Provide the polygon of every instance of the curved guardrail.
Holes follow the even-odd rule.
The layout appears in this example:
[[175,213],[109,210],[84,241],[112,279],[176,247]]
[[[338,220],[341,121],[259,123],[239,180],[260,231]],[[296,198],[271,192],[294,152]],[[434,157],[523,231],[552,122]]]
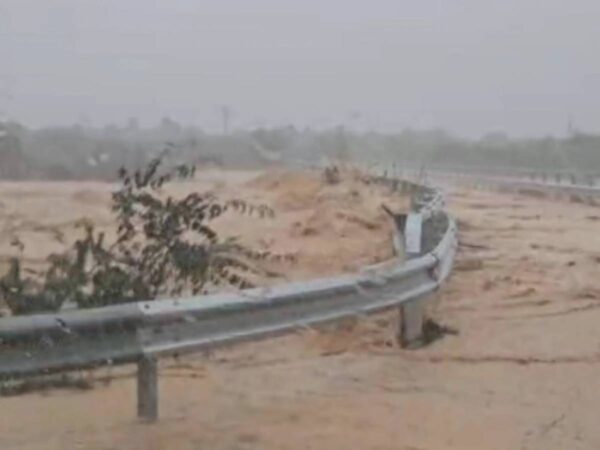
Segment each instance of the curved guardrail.
[[[415,241],[414,231],[418,233],[417,250],[426,249],[407,261],[401,258],[367,267],[358,273],[264,288],[245,290],[238,293],[146,302],[92,309],[0,319],[0,378],[13,378],[106,365],[138,363],[138,416],[156,420],[158,407],[156,357],[174,355],[246,340],[255,339],[312,325],[399,306],[401,311],[400,341],[407,347],[421,340],[425,306],[420,300],[433,293],[450,273],[457,245],[457,233],[455,221],[443,211],[443,197],[439,191],[410,183],[401,182],[403,189],[410,189],[414,195],[413,210],[409,217],[395,216],[400,241]],[[413,217],[423,226],[416,230],[404,229]],[[380,177],[372,180],[398,187],[399,181]]]

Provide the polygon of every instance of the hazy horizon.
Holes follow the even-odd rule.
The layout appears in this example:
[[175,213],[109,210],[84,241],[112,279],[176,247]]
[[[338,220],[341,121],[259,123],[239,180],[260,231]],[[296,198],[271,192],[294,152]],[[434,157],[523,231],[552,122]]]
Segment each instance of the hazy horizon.
[[407,128],[443,128],[458,135],[474,137],[493,131],[503,131],[512,136],[564,135],[570,121],[578,129],[600,133],[600,58],[596,57],[600,3],[587,0],[570,2],[547,0],[542,9],[535,0],[481,2],[466,0],[416,2],[384,0],[374,2],[242,0],[211,2],[196,0],[147,1],[83,0],[0,0],[0,113],[33,127],[82,123],[103,126],[137,117],[144,126],[156,124],[164,116],[214,132],[221,128],[219,105],[231,106],[233,128],[286,125],[321,127],[342,124],[360,130],[397,131]]

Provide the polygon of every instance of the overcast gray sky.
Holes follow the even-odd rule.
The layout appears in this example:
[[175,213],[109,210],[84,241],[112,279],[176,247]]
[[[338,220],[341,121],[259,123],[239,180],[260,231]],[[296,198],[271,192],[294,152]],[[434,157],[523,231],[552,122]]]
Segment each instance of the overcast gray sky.
[[121,123],[131,116],[138,116],[143,124],[153,124],[163,116],[210,129],[218,126],[217,105],[228,104],[235,110],[234,125],[243,126],[284,124],[324,126],[342,122],[388,130],[439,127],[474,137],[488,131],[503,130],[515,135],[564,134],[570,116],[579,129],[600,132],[600,1],[596,0],[73,0],[0,0],[0,110],[29,125],[69,124],[86,118],[94,124]]

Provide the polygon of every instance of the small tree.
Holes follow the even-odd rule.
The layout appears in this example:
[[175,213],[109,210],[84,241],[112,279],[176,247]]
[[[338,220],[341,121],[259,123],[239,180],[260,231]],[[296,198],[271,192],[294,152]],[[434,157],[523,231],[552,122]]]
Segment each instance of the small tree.
[[192,178],[195,173],[195,166],[182,165],[161,173],[162,155],[151,161],[145,169],[131,173],[123,167],[119,172],[120,188],[112,195],[112,210],[116,216],[117,238],[109,247],[105,243],[105,234],[94,230],[93,224],[83,221],[84,236],[66,253],[49,255],[50,266],[37,284],[22,278],[18,259],[13,260],[11,271],[0,282],[0,289],[14,314],[20,314],[59,309],[65,301],[74,302],[82,308],[153,299],[165,296],[177,296],[188,293],[194,295],[206,293],[219,286],[230,285],[240,288],[252,287],[252,277],[263,273],[255,261],[268,257],[268,253],[256,252],[242,245],[234,238],[222,239],[211,225],[211,221],[230,211],[262,218],[275,216],[273,210],[265,205],[252,205],[242,200],[221,201],[211,193],[191,193],[181,200],[165,195],[162,189],[165,184],[175,179],[183,180]]

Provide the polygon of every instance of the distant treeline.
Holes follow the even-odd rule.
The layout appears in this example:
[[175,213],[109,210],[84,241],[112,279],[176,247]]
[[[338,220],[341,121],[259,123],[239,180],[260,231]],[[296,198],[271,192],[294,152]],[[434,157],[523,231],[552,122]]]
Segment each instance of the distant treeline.
[[369,133],[357,133],[341,127],[325,130],[297,129],[292,126],[248,131],[235,131],[227,135],[208,134],[198,128],[182,126],[168,118],[153,128],[141,128],[134,119],[124,126],[110,126],[99,128],[80,126],[31,129],[16,123],[0,123],[0,179],[112,179],[120,166],[141,167],[165,148],[169,149],[169,158],[174,162],[183,162],[239,168],[250,168],[281,164],[310,165],[327,160],[337,162],[387,163],[401,166],[440,168],[459,167],[470,168],[491,168],[507,172],[526,169],[531,170],[586,172],[600,172],[600,136],[575,132],[567,138],[512,139],[501,133],[491,133],[478,140],[470,140],[454,136],[442,130],[420,131],[408,129],[396,134]]

